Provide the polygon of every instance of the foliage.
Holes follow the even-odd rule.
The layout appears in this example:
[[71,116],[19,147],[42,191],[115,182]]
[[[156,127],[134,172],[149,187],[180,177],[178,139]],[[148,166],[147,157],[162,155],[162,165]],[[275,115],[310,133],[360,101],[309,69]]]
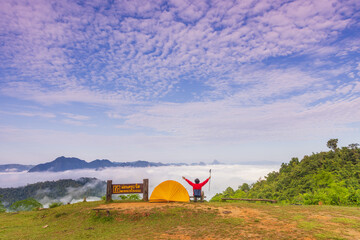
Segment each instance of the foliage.
[[356,149],[360,146],[359,145],[358,143],[352,143],[351,145],[350,143],[348,147],[352,149]]
[[126,195],[119,195],[119,198],[122,200],[129,200],[134,201],[141,200],[140,196],[138,195],[140,194],[130,194]]
[[264,179],[260,179],[255,183],[246,192],[244,184],[237,190],[233,193],[228,189],[221,193],[214,196],[210,201],[220,201],[222,197],[228,197],[239,198],[238,196],[249,198],[276,199],[282,202],[292,203],[313,204],[319,204],[319,203],[331,205],[355,205],[360,206],[360,150],[357,144],[351,144],[347,147],[337,148],[337,139],[330,139],[327,144],[333,151],[326,152],[314,153],[310,156],[305,156],[300,162],[298,158],[292,158],[289,163],[282,163],[279,171],[275,171],[268,174]]
[[44,207],[43,206],[43,205],[34,199],[33,198],[29,198],[27,199],[18,201],[14,203],[10,206],[10,210],[13,211],[17,211],[15,212],[22,211],[29,211]]
[[247,192],[250,190],[250,187],[247,183],[243,183],[240,187],[239,185],[239,189],[242,191]]
[[6,209],[0,200],[0,213],[3,212],[7,211],[6,210]]
[[337,148],[338,139],[330,139],[327,143],[327,147],[335,151]]
[[53,208],[58,207],[63,205],[63,203],[59,202],[54,202],[50,204],[49,207],[49,208]]
[[6,210],[6,209],[2,203],[1,200],[2,196],[0,194],[0,213],[3,212],[7,211]]
[[26,186],[14,188],[0,188],[0,193],[3,197],[2,201],[7,203],[7,207],[16,201],[23,200],[29,198],[33,198],[39,200],[45,197],[52,199],[57,199],[61,198],[65,196],[70,196],[74,198],[79,199],[86,197],[91,196],[101,197],[106,191],[106,181],[101,181],[95,178],[81,178],[77,180],[68,179],[64,179],[56,181],[52,181],[40,182],[34,184],[30,184]]

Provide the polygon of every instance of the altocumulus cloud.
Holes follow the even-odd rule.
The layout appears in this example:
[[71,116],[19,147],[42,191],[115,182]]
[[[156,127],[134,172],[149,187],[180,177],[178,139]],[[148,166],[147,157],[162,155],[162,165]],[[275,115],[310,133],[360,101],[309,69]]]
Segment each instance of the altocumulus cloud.
[[[138,101],[147,100],[164,96],[187,80],[194,79],[216,90],[222,88],[209,79],[223,80],[229,86],[234,75],[243,74],[237,70],[246,63],[303,52],[312,52],[313,48],[322,47],[321,42],[334,39],[347,27],[354,23],[353,16],[359,8],[359,1],[292,1],[284,3],[280,1],[195,1],[197,2],[178,1],[169,1],[118,1],[106,3],[92,1],[80,3],[72,1],[39,1],[28,4],[24,1],[13,2],[7,0],[2,6],[2,39],[4,43],[1,47],[3,68],[7,80],[2,89],[2,93],[14,96],[21,92],[21,97],[43,102],[83,101],[87,102]],[[292,86],[293,80],[289,79],[288,83]],[[81,95],[93,95],[87,97]]]
[[[94,141],[102,152],[110,152],[108,158],[113,159],[124,153],[126,158],[162,161],[170,159],[170,151],[183,153],[177,161],[190,161],[193,156],[201,160],[225,156],[226,161],[235,162],[243,151],[237,151],[240,145],[263,142],[264,147],[275,141],[298,141],[321,141],[335,135],[350,139],[358,137],[360,117],[360,83],[359,52],[359,18],[360,2],[356,0],[304,0],[282,1],[255,0],[243,1],[179,1],[87,1],[83,2],[46,0],[32,1],[4,1],[0,10],[0,53],[0,100],[5,103],[0,112],[0,140],[4,145],[13,146],[3,161],[19,159],[34,153],[29,149],[48,150],[47,157],[66,152],[91,159],[95,154]],[[14,154],[19,145],[23,145],[24,153]],[[38,119],[31,124],[29,120],[20,121],[20,117]],[[218,147],[215,153],[206,155]],[[257,160],[264,160],[263,156],[258,156]]]

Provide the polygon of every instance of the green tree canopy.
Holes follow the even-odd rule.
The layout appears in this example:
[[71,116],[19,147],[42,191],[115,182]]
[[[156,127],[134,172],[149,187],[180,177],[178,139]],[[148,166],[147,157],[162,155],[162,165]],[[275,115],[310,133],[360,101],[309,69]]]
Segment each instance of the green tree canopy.
[[327,147],[333,150],[334,152],[337,148],[338,139],[330,139],[327,143]]
[[309,156],[305,156],[300,162],[298,158],[292,158],[289,163],[282,163],[279,171],[270,172],[264,179],[259,179],[256,183],[252,184],[249,191],[245,192],[245,185],[242,186],[232,194],[231,188],[227,188],[223,193],[219,193],[210,201],[221,201],[221,198],[248,198],[275,199],[279,201],[290,203],[315,204],[319,203],[335,205],[355,205],[360,206],[360,149],[355,146],[337,148],[337,139],[332,139],[333,141],[329,140],[328,145],[333,151],[314,153]]
[[358,149],[359,145],[358,143],[351,143],[353,144],[349,144],[349,148],[354,149]]
[[7,211],[6,210],[4,206],[1,201],[2,195],[0,195],[0,213],[3,212]]
[[250,190],[250,187],[247,183],[243,183],[240,187],[239,185],[239,189],[242,191],[247,192]]
[[0,213],[3,212],[7,211],[6,210],[4,206],[0,200]]

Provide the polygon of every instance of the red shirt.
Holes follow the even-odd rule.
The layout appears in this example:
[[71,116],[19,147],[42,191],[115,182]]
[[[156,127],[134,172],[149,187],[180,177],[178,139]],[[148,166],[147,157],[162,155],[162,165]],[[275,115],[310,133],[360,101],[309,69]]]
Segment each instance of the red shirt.
[[185,180],[194,188],[192,189],[201,190],[202,187],[209,181],[210,177],[204,181],[203,182],[198,184],[194,183],[189,180],[185,178]]

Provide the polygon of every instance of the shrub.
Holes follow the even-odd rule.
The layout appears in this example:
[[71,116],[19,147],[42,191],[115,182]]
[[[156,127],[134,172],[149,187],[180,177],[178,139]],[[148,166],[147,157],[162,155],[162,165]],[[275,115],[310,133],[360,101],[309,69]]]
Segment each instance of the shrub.
[[222,201],[221,198],[225,197],[222,195],[224,194],[218,193],[213,197],[211,198],[210,202],[218,202]]
[[119,195],[119,198],[122,200],[127,200],[127,195]]
[[58,207],[64,204],[60,202],[53,202],[55,203],[51,203],[49,206],[49,208],[53,208]]
[[140,194],[130,194],[129,196],[128,194],[128,199],[131,200],[140,200],[141,199],[139,195]]
[[127,195],[119,195],[119,198],[122,200],[139,200],[141,199],[139,195],[140,194],[131,194]]
[[34,199],[33,198],[29,198],[27,199],[18,201],[14,203],[10,206],[10,210],[15,211],[29,211],[38,209],[43,207],[43,205]]

